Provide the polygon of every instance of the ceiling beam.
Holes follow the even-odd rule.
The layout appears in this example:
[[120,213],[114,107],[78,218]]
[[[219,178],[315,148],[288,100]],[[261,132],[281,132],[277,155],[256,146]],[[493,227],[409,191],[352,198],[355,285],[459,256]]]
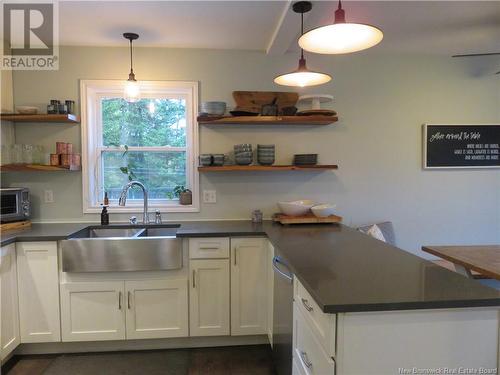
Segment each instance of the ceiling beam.
[[[287,0],[284,5],[282,11],[266,49],[266,53],[269,55],[283,55],[289,48],[292,42],[294,42],[298,34],[300,26],[300,20],[299,15],[294,13],[292,9],[292,5],[293,1]],[[306,17],[307,13],[303,16]]]

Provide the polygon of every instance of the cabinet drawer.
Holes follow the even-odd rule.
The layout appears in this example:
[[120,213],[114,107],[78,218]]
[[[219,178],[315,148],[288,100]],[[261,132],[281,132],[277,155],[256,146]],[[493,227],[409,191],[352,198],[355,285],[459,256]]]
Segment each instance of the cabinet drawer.
[[296,365],[300,368],[300,373],[307,375],[335,375],[335,364],[332,358],[328,356],[315,336],[300,309],[295,305],[294,312],[294,335],[295,333],[293,356],[296,361]]
[[200,259],[223,258],[229,258],[230,238],[190,238],[189,241],[189,255],[190,259]]
[[325,351],[330,356],[335,356],[335,314],[325,314],[323,312],[300,282],[298,282],[297,291],[297,298],[295,299],[299,309],[311,327],[312,333],[314,334]]

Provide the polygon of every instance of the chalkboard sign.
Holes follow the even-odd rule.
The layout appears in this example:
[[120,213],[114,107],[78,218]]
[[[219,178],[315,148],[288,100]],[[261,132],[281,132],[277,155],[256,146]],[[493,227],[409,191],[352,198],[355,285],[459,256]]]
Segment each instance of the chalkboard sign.
[[423,140],[424,147],[423,158],[424,168],[500,168],[500,125],[447,125],[425,124]]

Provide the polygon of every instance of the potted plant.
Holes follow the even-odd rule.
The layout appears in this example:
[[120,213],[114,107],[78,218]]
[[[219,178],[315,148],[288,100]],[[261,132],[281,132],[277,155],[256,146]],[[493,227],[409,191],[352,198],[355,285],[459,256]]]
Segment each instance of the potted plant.
[[173,194],[169,192],[169,197],[172,198],[172,196],[178,197],[179,199],[179,203],[182,205],[191,205],[192,203],[192,192],[184,186],[182,185],[176,185],[173,190]]

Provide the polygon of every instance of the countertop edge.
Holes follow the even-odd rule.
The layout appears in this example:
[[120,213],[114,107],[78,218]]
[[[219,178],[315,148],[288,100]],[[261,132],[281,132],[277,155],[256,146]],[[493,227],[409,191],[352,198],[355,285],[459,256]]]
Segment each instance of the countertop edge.
[[[463,308],[488,307],[500,307],[500,297],[496,298],[488,298],[457,300],[437,301],[394,302],[380,303],[365,303],[347,304],[339,305],[322,303],[320,298],[315,295],[314,291],[295,268],[291,265],[292,271],[301,283],[314,299],[324,313],[332,314],[339,313],[352,313],[415,310],[432,309]],[[261,230],[247,231],[243,230],[227,231],[204,230],[198,231],[194,229],[188,229],[184,231],[180,228],[177,233],[178,238],[223,237],[239,237],[243,236],[252,237],[266,237],[274,247],[281,248],[275,239],[275,242],[270,234],[263,227]],[[24,233],[12,233],[11,237],[1,240],[1,247],[14,243],[21,242],[58,241],[67,239],[75,233],[89,226],[96,225],[95,223],[81,223],[82,227],[64,235],[28,236]],[[288,260],[285,253],[284,258]]]

